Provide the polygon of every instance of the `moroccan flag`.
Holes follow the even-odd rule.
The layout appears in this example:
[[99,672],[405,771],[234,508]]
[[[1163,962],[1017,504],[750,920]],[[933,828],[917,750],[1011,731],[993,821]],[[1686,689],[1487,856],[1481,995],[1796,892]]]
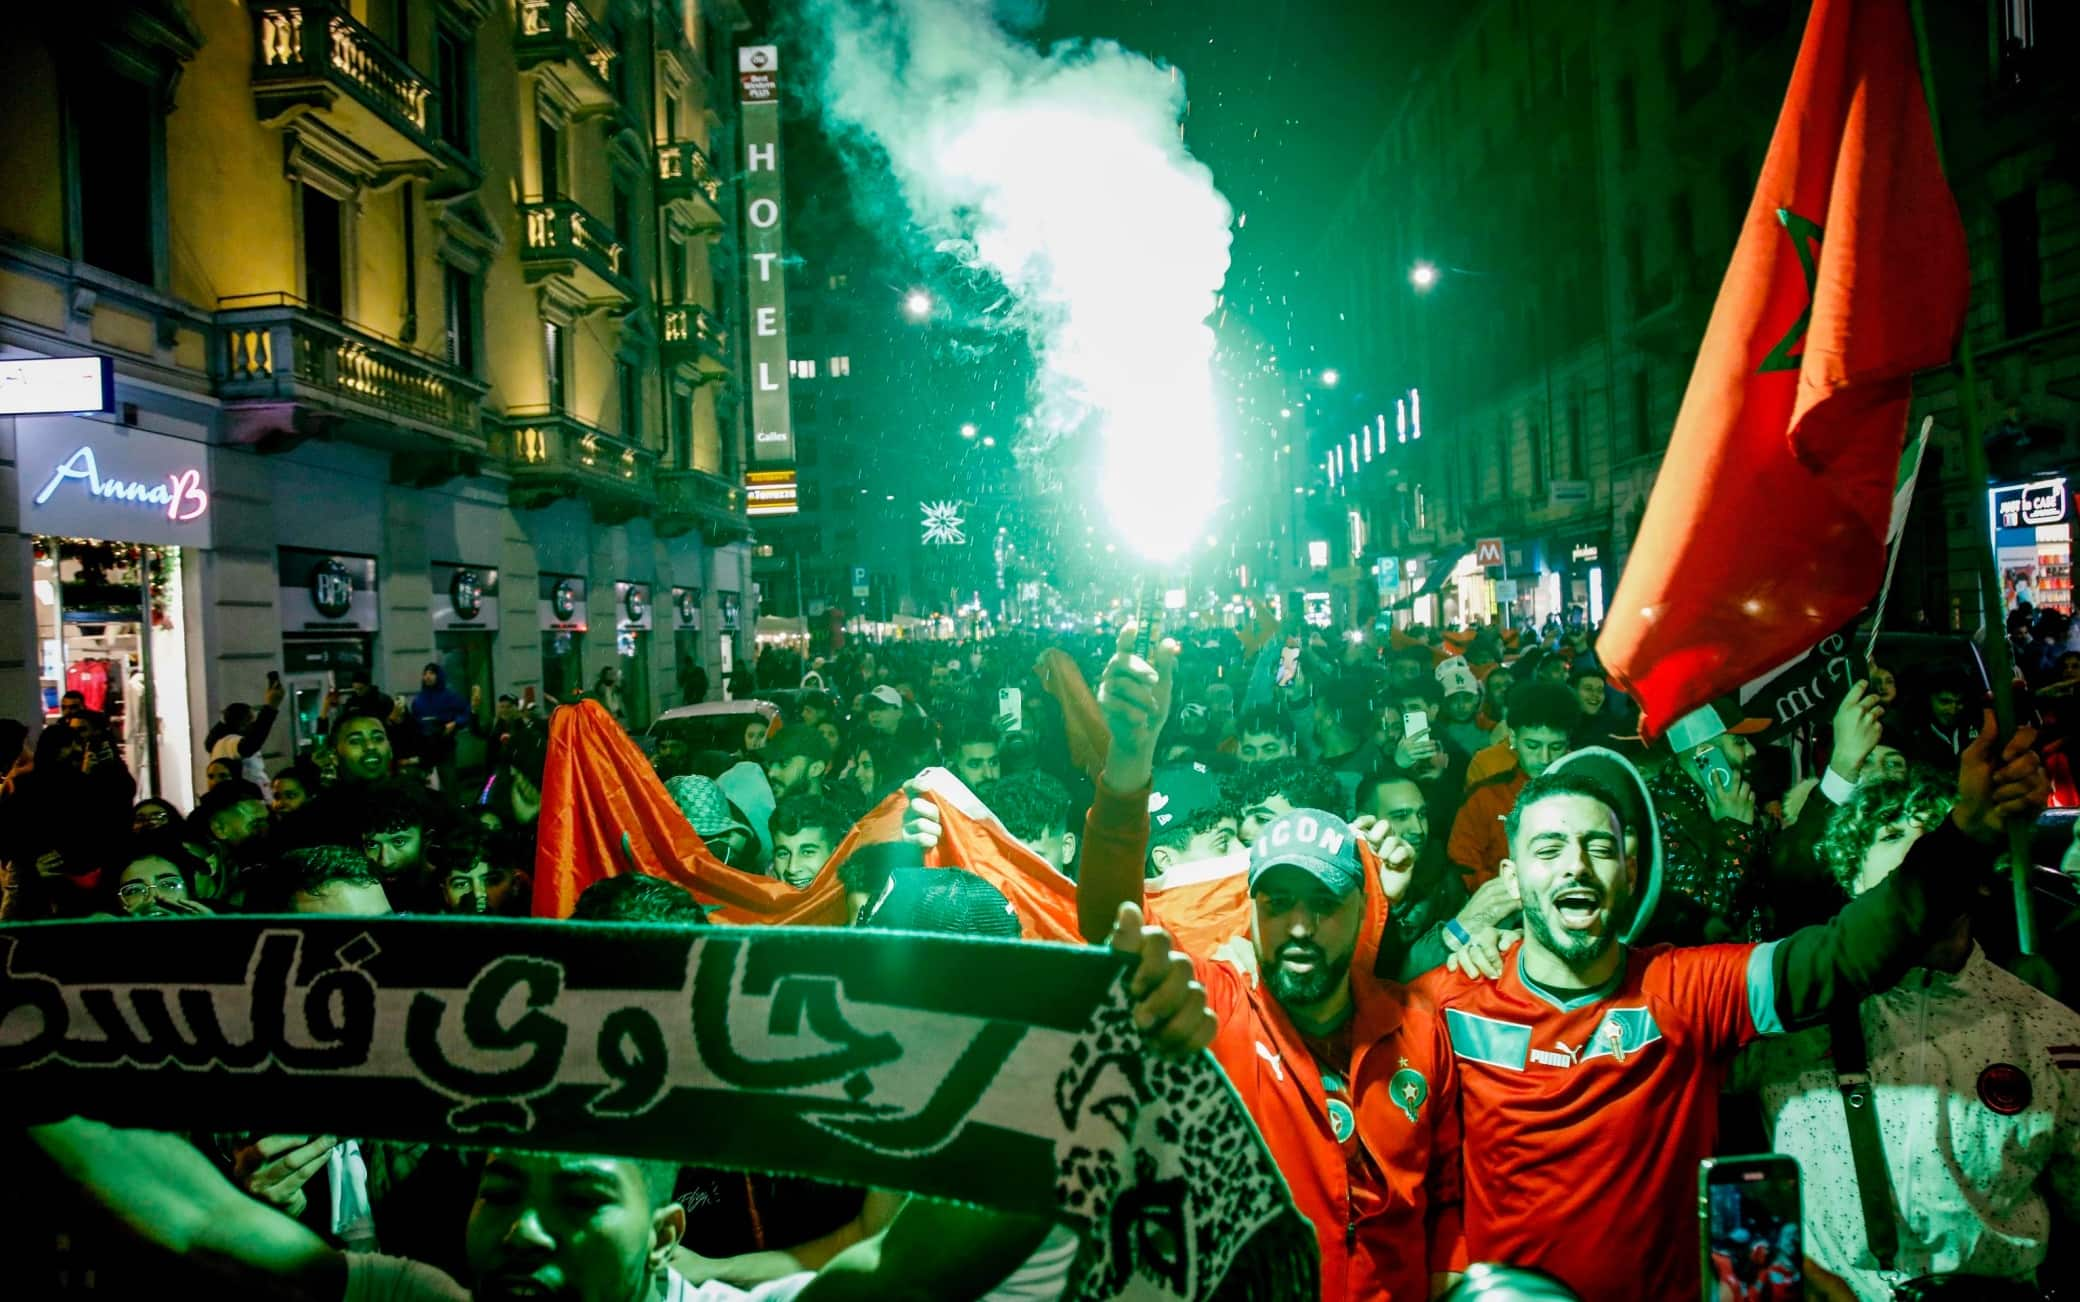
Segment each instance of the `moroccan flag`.
[[1969,274],[1961,222],[1939,167],[1905,0],[1816,0],[1761,177],[1705,335],[1665,458],[1596,650],[1615,682],[1640,703],[1648,734],[1796,655],[1846,623],[1879,589],[1913,371],[1948,362],[1962,326]]

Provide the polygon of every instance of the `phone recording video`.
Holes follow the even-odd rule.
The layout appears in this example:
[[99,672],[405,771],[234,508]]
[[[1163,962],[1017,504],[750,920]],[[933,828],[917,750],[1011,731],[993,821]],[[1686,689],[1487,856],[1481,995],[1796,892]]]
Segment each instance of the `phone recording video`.
[[1804,1302],[1800,1171],[1794,1158],[1779,1154],[1709,1159],[1700,1164],[1701,1250],[1702,1297],[1707,1302]]

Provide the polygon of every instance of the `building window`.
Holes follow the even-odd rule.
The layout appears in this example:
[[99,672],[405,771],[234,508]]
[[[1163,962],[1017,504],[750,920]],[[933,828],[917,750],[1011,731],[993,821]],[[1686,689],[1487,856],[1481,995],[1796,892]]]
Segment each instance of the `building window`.
[[554,411],[563,411],[566,399],[566,360],[567,346],[564,328],[555,322],[545,321],[543,325],[544,333],[546,390],[548,406]]
[[1631,380],[1632,434],[1630,444],[1626,450],[1628,455],[1636,455],[1649,449],[1654,445],[1651,431],[1651,400],[1650,381],[1647,371],[1643,368],[1634,373]]
[[2042,276],[2037,191],[2031,187],[1995,205],[2000,260],[2001,298],[2005,335],[2011,338],[2033,333],[2043,327]]
[[613,178],[612,191],[612,214],[613,232],[625,245],[633,248],[633,237],[635,233],[634,205],[626,181],[618,171]]
[[691,393],[683,390],[675,390],[672,395],[671,408],[671,432],[674,463],[681,468],[693,467],[693,399]]
[[806,380],[812,380],[817,378],[818,370],[817,362],[812,359],[790,359],[789,364],[789,373],[792,378]]
[[1687,192],[1680,192],[1671,200],[1670,221],[1675,264],[1679,267],[1687,266],[1692,256],[1698,251],[1692,202]]
[[438,101],[440,139],[466,156],[474,157],[475,151],[470,121],[475,100],[474,77],[474,44],[466,34],[443,24],[436,27],[434,43],[434,77]]
[[546,116],[537,118],[537,150],[541,200],[553,201],[563,197],[563,180],[561,170],[561,127]]
[[1571,397],[1566,412],[1566,423],[1555,452],[1554,467],[1558,477],[1571,480],[1580,478],[1581,472],[1580,451],[1583,413],[1580,397]]
[[149,89],[142,83],[118,76],[101,76],[69,105],[73,124],[80,257],[85,263],[145,284],[156,284],[153,132],[161,128]]
[[446,357],[450,366],[467,375],[477,374],[477,345],[479,302],[476,276],[459,267],[448,265],[443,268]]
[[337,199],[307,184],[300,187],[304,286],[304,298],[312,308],[337,316],[344,314],[344,244],[342,203]]
[[1493,456],[1497,469],[1499,495],[1506,498],[1514,492],[1512,461],[1514,450],[1507,427],[1496,433],[1493,448]]
[[849,377],[851,373],[850,368],[849,356],[840,355],[832,357],[829,362],[829,374],[832,378]]
[[641,388],[638,369],[626,359],[616,358],[615,366],[621,430],[622,437],[632,444],[641,444]]
[[1546,450],[1545,442],[1547,431],[1535,425],[1531,430],[1528,442],[1529,472],[1527,489],[1535,495],[1544,489],[1546,474]]
[[685,244],[675,236],[665,241],[666,284],[668,301],[674,304],[684,303],[686,299],[687,283],[687,259]]
[[1624,237],[1625,257],[1624,273],[1629,307],[1635,316],[1643,315],[1647,309],[1646,294],[1644,237],[1640,224],[1635,220],[1627,224]]
[[675,93],[667,91],[663,97],[663,111],[662,136],[667,141],[679,140],[680,100]]

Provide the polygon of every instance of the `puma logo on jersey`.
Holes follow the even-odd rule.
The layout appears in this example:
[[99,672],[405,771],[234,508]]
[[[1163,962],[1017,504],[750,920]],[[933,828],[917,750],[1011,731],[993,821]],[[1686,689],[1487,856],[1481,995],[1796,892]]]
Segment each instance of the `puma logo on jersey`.
[[1270,1064],[1275,1076],[1281,1083],[1284,1079],[1282,1061],[1281,1057],[1272,1049],[1262,1041],[1255,1041],[1256,1054]]
[[1580,1049],[1569,1047],[1565,1042],[1556,1040],[1555,1045],[1557,1052],[1535,1048],[1530,1051],[1529,1056],[1532,1062],[1542,1065],[1566,1068],[1573,1068],[1579,1061]]

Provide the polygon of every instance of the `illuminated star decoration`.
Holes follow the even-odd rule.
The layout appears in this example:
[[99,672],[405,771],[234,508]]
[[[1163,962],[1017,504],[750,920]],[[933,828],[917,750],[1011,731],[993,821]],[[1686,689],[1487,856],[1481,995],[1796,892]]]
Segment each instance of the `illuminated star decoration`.
[[923,543],[961,545],[968,541],[961,527],[965,521],[959,514],[961,504],[957,501],[921,502],[924,529]]

